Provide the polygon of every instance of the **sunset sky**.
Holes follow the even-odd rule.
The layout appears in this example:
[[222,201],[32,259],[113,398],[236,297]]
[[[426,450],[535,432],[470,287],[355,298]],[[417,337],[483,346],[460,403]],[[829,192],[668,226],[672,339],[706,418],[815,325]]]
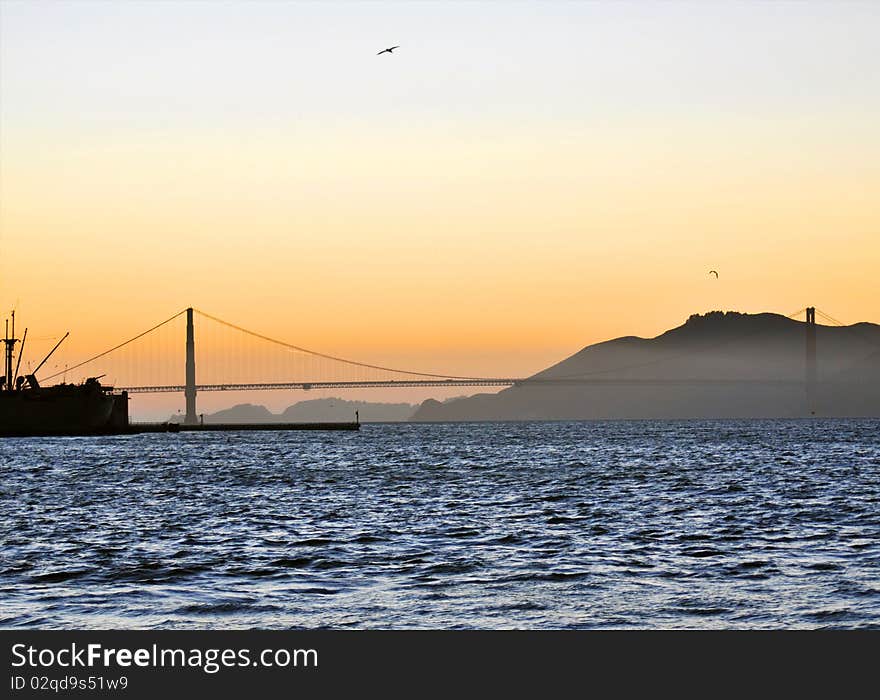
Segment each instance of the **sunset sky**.
[[[787,312],[812,304],[846,322],[880,321],[880,2],[686,3],[49,2],[1,0],[0,5],[0,303],[41,339],[71,331],[64,362],[105,349],[190,305],[255,330],[314,349],[375,363],[456,374],[525,376],[591,343],[621,335],[654,336],[694,313],[715,309]],[[399,43],[393,55],[375,53]]]

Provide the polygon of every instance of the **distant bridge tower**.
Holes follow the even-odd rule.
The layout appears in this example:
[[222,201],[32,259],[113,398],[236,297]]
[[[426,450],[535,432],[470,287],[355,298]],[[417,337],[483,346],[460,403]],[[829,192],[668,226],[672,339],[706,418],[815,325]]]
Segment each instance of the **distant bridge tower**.
[[195,367],[194,339],[193,308],[187,308],[186,313],[187,322],[186,333],[186,354],[185,377],[185,390],[186,412],[184,422],[187,425],[194,425],[198,423],[198,419],[196,411],[196,390]]
[[815,307],[806,307],[806,352],[805,373],[806,407],[809,415],[815,415],[815,407],[817,376],[816,343],[816,326]]

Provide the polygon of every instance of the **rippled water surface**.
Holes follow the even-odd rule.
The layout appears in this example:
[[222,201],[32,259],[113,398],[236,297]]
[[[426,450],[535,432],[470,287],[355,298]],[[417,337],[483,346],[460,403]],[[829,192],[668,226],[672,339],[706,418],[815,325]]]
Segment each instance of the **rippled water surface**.
[[354,627],[358,628],[805,627],[880,627],[880,421],[622,422],[362,426],[360,433],[276,432],[159,434],[106,438],[6,439],[0,441],[0,627],[79,628],[223,628]]

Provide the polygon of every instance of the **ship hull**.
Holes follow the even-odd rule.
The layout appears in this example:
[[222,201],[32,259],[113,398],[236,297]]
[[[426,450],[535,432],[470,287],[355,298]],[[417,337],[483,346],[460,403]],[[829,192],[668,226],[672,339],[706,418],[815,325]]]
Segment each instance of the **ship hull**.
[[120,397],[105,393],[67,385],[44,389],[7,392],[0,393],[0,436],[34,436],[99,434],[113,431],[112,417],[115,403]]

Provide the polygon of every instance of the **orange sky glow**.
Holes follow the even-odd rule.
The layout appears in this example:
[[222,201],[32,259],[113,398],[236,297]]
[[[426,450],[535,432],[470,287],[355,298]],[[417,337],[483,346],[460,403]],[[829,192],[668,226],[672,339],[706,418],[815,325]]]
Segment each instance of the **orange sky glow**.
[[[122,58],[115,74],[94,77],[85,58],[57,82],[34,64],[27,43],[42,21],[56,31],[51,3],[37,3],[39,11],[9,2],[3,7],[0,89],[0,303],[33,333],[32,359],[68,329],[72,334],[53,363],[61,367],[108,348],[189,306],[294,344],[371,363],[424,371],[483,376],[527,376],[591,343],[622,335],[652,336],[683,322],[689,314],[716,309],[788,313],[811,304],[845,322],[879,321],[877,273],[880,262],[880,101],[867,28],[841,40],[840,71],[851,60],[859,72],[843,88],[806,50],[817,31],[837,32],[805,20],[787,39],[792,73],[777,76],[780,90],[794,79],[799,94],[779,95],[771,82],[758,94],[749,66],[736,67],[720,49],[706,60],[740,96],[734,104],[699,102],[702,74],[664,71],[662,92],[639,68],[592,83],[569,65],[578,53],[557,58],[571,75],[549,86],[524,68],[510,77],[503,61],[458,82],[438,58],[426,57],[436,38],[410,7],[405,30],[426,35],[389,56],[367,56],[365,40],[298,88],[298,69],[257,97],[247,78],[273,69],[238,63],[225,77],[241,99],[218,107],[223,85],[202,87],[197,72],[166,85],[163,64],[147,75],[136,54],[147,46],[106,41]],[[189,4],[196,50],[219,53],[237,29],[218,20],[198,30],[198,5]],[[840,37],[855,13],[878,25],[870,5],[841,6]],[[438,392],[358,394],[357,398],[419,400]],[[694,72],[701,48],[691,45],[674,65]],[[301,10],[322,27],[320,10],[295,3],[281,6],[293,18]],[[548,33],[565,18],[562,3],[538,23]],[[120,92],[117,100],[90,92],[101,79]],[[283,407],[303,395],[266,396],[254,400]],[[434,79],[443,99],[409,84]],[[646,33],[665,31],[664,17],[650,17]],[[515,36],[496,47],[518,66],[512,47]],[[181,403],[177,396],[143,400],[152,405]],[[504,14],[504,5],[486,4],[479,12]],[[103,40],[82,26],[76,39]],[[210,398],[205,405],[228,406],[230,397]],[[519,94],[537,90],[538,108]],[[109,19],[127,27],[122,9]],[[233,341],[217,337],[219,354]]]

